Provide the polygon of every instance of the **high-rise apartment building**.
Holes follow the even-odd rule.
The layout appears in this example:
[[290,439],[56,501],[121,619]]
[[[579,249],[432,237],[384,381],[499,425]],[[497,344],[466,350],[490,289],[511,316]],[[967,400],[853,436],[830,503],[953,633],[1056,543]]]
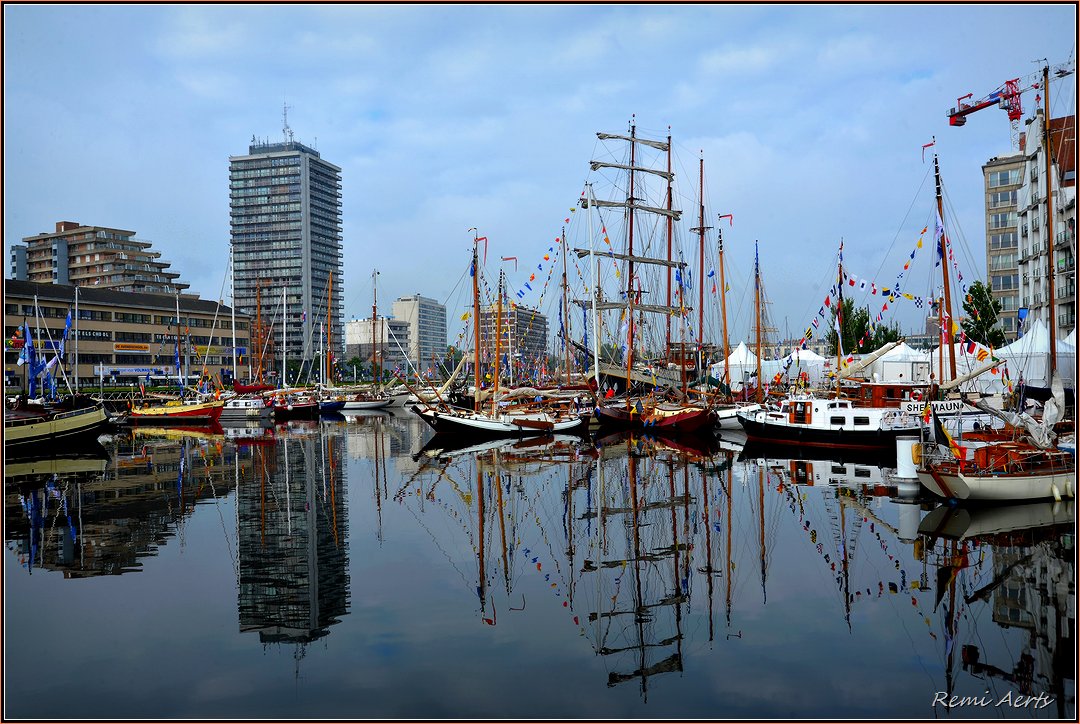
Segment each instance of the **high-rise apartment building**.
[[429,368],[435,369],[445,359],[447,348],[447,331],[446,308],[435,300],[416,294],[400,297],[392,303],[393,316],[408,323],[412,332],[408,349],[409,360],[415,371],[423,376]]
[[319,325],[329,320],[332,348],[338,357],[344,350],[342,250],[341,169],[323,159],[316,150],[293,140],[286,124],[286,141],[279,143],[253,140],[247,155],[230,157],[230,219],[234,274],[234,296],[236,308],[250,315],[262,329],[253,330],[253,345],[271,335],[280,343],[284,331],[288,358],[311,360],[319,348]]
[[[1048,258],[1046,179],[1046,148],[1043,139],[1043,114],[1041,109],[1027,121],[1025,163],[1017,199],[1019,234],[1018,266],[1020,306],[1027,309],[1028,320],[1039,319],[1046,323],[1053,314],[1059,339],[1072,332],[1076,324],[1075,239],[1075,116],[1052,119],[1050,125],[1053,152],[1051,180],[1053,199],[1052,233],[1053,237],[1053,259]],[[1048,275],[1052,267],[1054,274],[1054,293],[1051,299]]]
[[1014,341],[1017,337],[1017,313],[1020,297],[1017,255],[1018,250],[1017,201],[1026,159],[1022,152],[1009,155],[991,158],[983,167],[985,195],[986,261],[986,280],[994,298],[1000,303],[999,322],[1008,342]]
[[76,222],[56,221],[54,232],[45,232],[22,239],[22,244],[13,245],[11,256],[11,279],[23,281],[79,286],[89,286],[126,292],[170,294],[187,289],[189,285],[178,281],[179,273],[167,271],[171,264],[160,260],[160,253],[151,249],[152,242],[136,239],[134,231],[97,226],[88,226]]

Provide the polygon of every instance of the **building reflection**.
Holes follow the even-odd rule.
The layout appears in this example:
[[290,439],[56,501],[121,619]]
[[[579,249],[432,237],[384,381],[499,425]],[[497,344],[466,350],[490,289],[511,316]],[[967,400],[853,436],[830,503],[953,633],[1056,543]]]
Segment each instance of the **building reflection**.
[[176,538],[182,543],[186,524],[196,505],[225,498],[250,468],[250,457],[229,444],[189,436],[181,432],[157,434],[152,431],[142,431],[118,437],[111,460],[103,448],[99,456],[58,458],[8,465],[5,469],[5,536],[9,547],[17,551],[20,565],[31,573],[36,569],[59,571],[67,578],[115,575],[142,570],[142,561]]
[[330,627],[349,611],[349,589],[344,437],[325,425],[316,424],[305,428],[290,429],[273,445],[254,449],[251,479],[238,489],[239,585],[239,623],[241,632],[257,632],[261,643],[296,643],[298,660],[307,644],[328,635]]

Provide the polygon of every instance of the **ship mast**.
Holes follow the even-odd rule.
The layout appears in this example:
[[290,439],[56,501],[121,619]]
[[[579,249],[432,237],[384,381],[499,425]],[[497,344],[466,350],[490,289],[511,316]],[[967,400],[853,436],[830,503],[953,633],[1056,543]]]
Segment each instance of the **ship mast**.
[[[956,378],[956,364],[952,328],[952,309],[950,288],[948,256],[946,245],[941,181],[938,156],[935,152],[934,162],[937,212],[941,230],[941,235],[937,242],[939,246],[938,249],[941,259],[944,295],[944,306],[940,316],[944,330],[944,337],[943,344],[947,340],[948,348],[950,375],[949,380]],[[943,321],[946,314],[949,318],[949,323],[946,328]]]
[[[669,132],[667,138],[667,171],[669,176],[667,186],[667,200],[666,207],[669,212],[673,209],[673,195],[671,179],[673,178],[671,170],[671,136],[669,127]],[[672,262],[673,218],[669,213],[666,218],[667,242],[667,254],[666,258],[668,262]],[[666,353],[670,355],[671,345],[671,316],[667,315],[665,319],[666,327]],[[667,272],[666,306],[671,307],[671,295],[672,269],[669,265]]]
[[472,264],[473,290],[474,351],[474,410],[479,412],[480,404],[480,318],[478,277],[479,273],[478,262],[478,244],[479,240],[474,227],[474,246]]
[[632,116],[630,131],[630,159],[627,213],[628,217],[628,254],[627,297],[628,328],[626,372],[626,410],[630,409],[631,403],[630,399],[631,373],[634,351],[633,287],[634,271],[633,249],[634,229],[634,168],[636,152],[636,126]]
[[726,306],[726,290],[722,234],[722,227],[719,223],[720,219],[727,217],[730,224],[733,219],[732,214],[718,215],[718,241],[719,275],[722,323],[722,337],[724,364],[724,382],[728,387],[730,397],[730,374],[728,358],[730,353],[728,336]]
[[1043,67],[1044,122],[1043,127],[1044,143],[1047,211],[1045,231],[1047,254],[1047,287],[1049,311],[1048,316],[1049,344],[1049,372],[1047,382],[1052,383],[1053,376],[1056,372],[1056,304],[1054,294],[1054,279],[1055,265],[1053,245],[1053,216],[1052,139],[1050,121],[1049,77],[1049,65]]
[[561,247],[563,267],[562,274],[563,300],[563,344],[565,360],[565,382],[569,385],[571,370],[571,356],[569,343],[570,337],[569,331],[570,325],[569,312],[567,273],[567,247],[565,226],[562,227],[561,242]]
[[502,270],[500,270],[495,315],[494,344],[493,381],[492,396],[492,415],[496,416],[498,409],[497,397],[499,389],[500,363],[500,346],[502,330],[501,328],[502,306],[503,276]]
[[763,399],[762,390],[761,367],[761,292],[760,273],[758,256],[757,241],[755,241],[755,270],[754,274],[755,284],[755,322],[756,344],[755,350],[756,354],[756,369],[757,381],[755,393],[755,398],[756,402],[761,403]]

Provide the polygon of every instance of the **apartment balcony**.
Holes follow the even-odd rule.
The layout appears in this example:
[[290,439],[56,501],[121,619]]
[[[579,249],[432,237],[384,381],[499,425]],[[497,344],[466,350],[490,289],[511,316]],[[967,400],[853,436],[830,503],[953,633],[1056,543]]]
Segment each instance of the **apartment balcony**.
[[1075,267],[1075,259],[1071,255],[1065,258],[1059,258],[1057,261],[1056,270],[1059,274],[1072,271]]
[[1071,329],[1075,327],[1076,318],[1075,317],[1075,313],[1070,314],[1066,313],[1067,314],[1059,314],[1057,318],[1058,326],[1059,329]]

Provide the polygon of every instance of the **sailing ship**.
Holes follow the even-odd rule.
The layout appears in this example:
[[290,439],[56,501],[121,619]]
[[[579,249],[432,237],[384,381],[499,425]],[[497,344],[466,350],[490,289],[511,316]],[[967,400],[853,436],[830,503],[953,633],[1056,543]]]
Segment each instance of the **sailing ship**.
[[490,409],[482,402],[480,352],[480,316],[478,236],[474,235],[472,259],[474,347],[474,378],[476,382],[472,410],[454,406],[440,400],[434,402],[423,400],[411,409],[438,433],[445,434],[496,437],[549,434],[581,428],[582,416],[574,411],[540,407],[531,402],[516,404],[499,404],[499,343],[502,312],[502,290],[501,279],[495,319],[495,345],[493,381]]
[[[607,168],[627,173],[626,199],[614,201],[594,199],[591,183],[581,203],[583,208],[619,208],[625,213],[626,244],[624,253],[609,252],[604,255],[625,265],[625,287],[616,301],[603,301],[592,227],[592,212],[589,216],[590,250],[574,250],[581,256],[592,256],[594,282],[592,299],[575,301],[582,307],[591,307],[593,315],[593,366],[590,375],[598,395],[596,415],[601,425],[625,428],[646,428],[673,434],[711,428],[716,416],[705,402],[689,400],[687,393],[685,344],[681,346],[676,365],[678,377],[674,376],[666,358],[634,366],[639,331],[638,314],[648,313],[685,318],[693,310],[686,305],[682,275],[686,273],[687,263],[671,259],[673,222],[681,218],[681,212],[673,208],[671,157],[671,139],[655,140],[637,136],[636,121],[631,120],[629,135],[597,133],[598,139],[628,143],[628,164],[591,160],[592,170]],[[600,311],[618,310],[626,327],[625,366],[602,365],[599,355]],[[667,259],[635,255],[635,223],[639,213],[666,219]],[[646,268],[651,265],[668,268],[666,304],[646,304],[641,300],[645,294],[637,267]],[[664,207],[647,205],[643,179],[650,175],[666,180],[666,201]],[[639,162],[638,154],[639,145],[665,152],[667,161],[666,171]],[[672,305],[671,270],[676,270],[679,304]],[[671,356],[672,348],[669,325],[664,355]],[[613,392],[616,387],[625,393],[621,399],[616,399]],[[606,386],[611,393],[600,394]],[[667,392],[658,389],[667,386]]]

